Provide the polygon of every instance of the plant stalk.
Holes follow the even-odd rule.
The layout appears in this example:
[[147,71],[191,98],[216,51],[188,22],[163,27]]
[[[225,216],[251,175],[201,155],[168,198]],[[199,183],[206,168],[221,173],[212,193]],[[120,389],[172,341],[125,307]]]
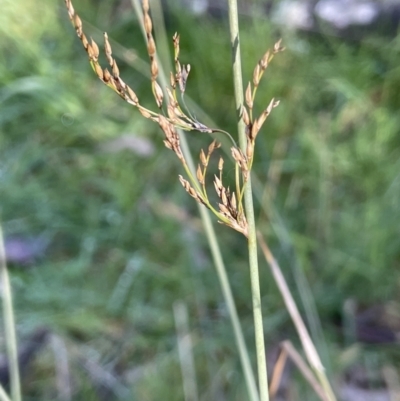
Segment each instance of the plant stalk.
[[15,327],[14,312],[12,298],[12,291],[6,263],[6,259],[3,236],[2,229],[0,225],[0,280],[2,288],[3,312],[6,344],[9,367],[10,380],[11,386],[11,399],[14,401],[22,401],[21,394],[18,360],[17,343]]
[[[245,187],[244,195],[246,216],[248,224],[248,240],[249,260],[254,321],[256,352],[258,372],[260,401],[269,401],[267,369],[264,339],[264,334],[262,314],[257,249],[257,241],[255,221],[252,191],[251,178],[250,175]],[[239,113],[244,102],[241,61],[238,15],[237,4],[237,0],[228,0],[229,8],[229,19],[232,53],[233,73],[236,109]],[[242,150],[246,155],[246,139],[244,121],[239,117],[238,127],[239,137],[239,142]]]

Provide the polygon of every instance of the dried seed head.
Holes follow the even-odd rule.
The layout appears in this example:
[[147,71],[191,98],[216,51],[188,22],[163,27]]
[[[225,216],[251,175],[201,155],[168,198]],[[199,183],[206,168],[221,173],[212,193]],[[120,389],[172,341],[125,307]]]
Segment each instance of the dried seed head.
[[224,161],[222,157],[220,157],[218,165],[218,170],[221,171],[223,170],[223,167]]
[[252,137],[254,140],[258,132],[271,112],[273,108],[274,108],[278,106],[280,102],[279,101],[275,101],[274,97],[270,102],[268,106],[256,121],[255,125],[257,125],[257,131],[254,131],[254,126],[253,127],[252,133]]
[[256,88],[259,84],[260,80],[260,76],[261,68],[259,64],[257,64],[253,72],[253,83]]
[[226,193],[226,189],[224,188],[222,188],[220,198],[223,204],[223,205],[228,206],[228,199]]
[[74,9],[70,0],[65,0],[66,5],[69,15],[70,18],[72,18],[75,13]]
[[235,193],[233,193],[230,199],[230,201],[231,205],[234,210],[237,210],[237,205]]
[[201,149],[200,154],[200,160],[203,166],[206,167],[207,167],[208,163],[208,159],[205,154],[203,149]]
[[246,126],[249,126],[250,122],[249,114],[248,114],[247,110],[243,105],[242,107],[242,117],[243,121]]
[[190,187],[188,191],[188,192],[193,198],[197,199],[197,193],[193,187]]
[[233,157],[236,162],[240,167],[243,173],[248,171],[248,167],[246,158],[240,148],[232,147],[231,148],[231,152]]
[[114,58],[112,65],[112,71],[114,78],[119,78],[119,69],[116,63],[115,59]]
[[144,13],[148,13],[149,9],[149,5],[148,0],[143,0],[142,5],[143,11]]
[[86,48],[87,53],[89,57],[89,60],[92,61],[96,61],[94,56],[94,52],[92,47],[89,43]]
[[180,35],[176,32],[173,36],[173,42],[175,53],[175,61],[178,58],[179,54],[179,49]]
[[110,58],[112,54],[112,50],[111,46],[109,42],[108,35],[105,31],[104,34],[104,39],[105,53],[108,59]]
[[147,34],[151,34],[152,30],[152,21],[148,13],[145,13],[144,16],[144,25],[145,31]]
[[148,39],[147,49],[148,53],[148,54],[151,58],[155,56],[156,50],[156,46],[154,40],[152,36],[151,35]]
[[170,85],[174,90],[176,87],[176,83],[174,74],[171,71],[170,74]]
[[151,60],[151,76],[152,80],[155,80],[157,78],[159,69],[158,70],[158,65],[155,58]]
[[125,99],[124,92],[126,88],[126,84],[123,81],[119,76],[115,76],[117,77],[114,77],[115,82],[120,96]]
[[260,129],[259,122],[257,118],[253,123],[252,127],[251,128],[251,132],[249,136],[250,140],[254,141]]
[[82,22],[80,18],[76,13],[74,16],[74,22],[73,20],[74,26],[79,36],[80,35],[82,34]]
[[169,149],[172,150],[172,146],[170,142],[166,140],[163,140],[164,145]]
[[138,98],[134,91],[128,86],[127,85],[126,89],[129,97],[136,106],[139,102]]
[[91,38],[91,46],[93,55],[93,59],[97,61],[97,60],[99,56],[99,50],[98,46],[95,41]]
[[213,140],[213,142],[209,145],[208,150],[208,155],[211,155],[214,151],[214,150],[218,149],[221,145],[221,143],[220,143],[215,140]]
[[217,192],[219,194],[223,187],[222,182],[215,174],[214,177],[214,182],[217,189],[218,189]]
[[151,114],[146,108],[142,107],[138,107],[139,111],[142,115],[142,116],[146,118],[150,118],[151,116]]
[[270,60],[270,50],[268,50],[264,55],[260,61],[260,64],[263,71],[267,68]]
[[170,104],[168,104],[167,108],[167,112],[168,116],[173,123],[175,123],[177,121],[177,117],[174,111],[174,107]]
[[157,82],[158,81],[153,81],[153,91],[156,102],[159,108],[163,107],[162,106],[163,98],[163,92],[160,86]]
[[249,139],[247,140],[246,153],[247,159],[250,160],[253,158],[254,152],[254,141],[253,141]]
[[103,73],[104,82],[107,83],[111,80],[111,75],[109,71],[107,70],[109,69],[104,69],[104,75]]
[[252,94],[251,83],[249,82],[245,92],[245,97],[246,103],[250,110],[253,108],[253,101]]
[[179,179],[181,183],[184,188],[189,194],[191,196],[197,200],[200,203],[204,204],[204,202],[200,194],[192,187],[188,181],[184,179],[181,175],[179,175]]
[[181,72],[179,75],[179,81],[178,79],[180,91],[183,93],[185,92],[187,80],[189,75],[190,69],[190,65],[183,65],[181,71]]
[[242,157],[240,149],[236,148],[237,147],[232,147],[231,150],[232,155],[235,161],[237,162],[241,162],[242,158]]
[[83,33],[82,32],[81,39],[82,43],[85,49],[87,49],[88,45],[88,41],[85,34]]
[[219,209],[223,215],[227,216],[225,217],[230,217],[230,212],[228,208],[223,204],[219,203],[218,205]]
[[204,185],[204,177],[200,164],[198,164],[197,171],[196,170],[196,175],[198,180],[201,185]]
[[176,107],[177,105],[177,103],[173,94],[169,87],[165,88],[166,91],[168,96],[169,103],[172,107]]
[[97,63],[93,63],[94,68],[96,73],[99,78],[99,79],[103,80],[104,75],[103,72],[103,71],[100,65],[96,62]]

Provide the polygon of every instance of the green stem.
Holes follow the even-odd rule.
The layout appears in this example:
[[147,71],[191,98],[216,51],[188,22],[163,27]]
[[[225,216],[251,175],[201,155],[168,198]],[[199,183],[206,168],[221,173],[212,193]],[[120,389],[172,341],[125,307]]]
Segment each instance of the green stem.
[[4,322],[6,343],[9,367],[11,388],[11,397],[13,401],[21,401],[21,394],[19,370],[18,361],[17,342],[15,328],[14,313],[12,299],[12,293],[10,281],[7,268],[3,236],[1,226],[0,227],[0,280],[3,290],[2,299],[3,297],[3,306]]
[[1,385],[0,386],[0,400],[3,401],[11,401],[11,400]]
[[[249,176],[244,193],[246,217],[248,222],[248,239],[249,259],[251,282],[255,335],[256,351],[258,372],[260,399],[262,401],[269,401],[267,372],[263,324],[261,306],[261,301],[259,277],[258,264],[256,231],[251,182],[251,177]],[[240,53],[239,26],[238,19],[237,0],[228,0],[229,8],[229,17],[232,55],[236,110],[239,111],[244,103],[242,75]],[[243,120],[240,118],[238,123],[239,141],[242,150],[246,155],[246,138]]]

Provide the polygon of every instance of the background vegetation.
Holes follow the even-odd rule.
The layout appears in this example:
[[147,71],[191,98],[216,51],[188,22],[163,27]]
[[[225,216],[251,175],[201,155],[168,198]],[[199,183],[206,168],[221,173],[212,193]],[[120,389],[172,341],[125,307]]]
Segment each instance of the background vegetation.
[[[57,361],[63,348],[68,355],[73,399],[176,400],[183,397],[173,313],[173,302],[182,299],[189,309],[199,391],[203,399],[234,400],[245,399],[245,388],[230,325],[194,203],[178,183],[179,163],[163,146],[161,132],[101,84],[90,69],[85,53],[71,27],[63,2],[5,1],[0,16],[0,150],[1,217],[7,241],[16,240],[39,251],[30,259],[10,261],[19,337],[22,344],[36,329],[45,328],[53,339],[37,353],[23,379],[24,400],[57,400]],[[369,372],[368,386],[380,386],[382,366],[400,366],[399,351],[393,335],[399,329],[400,249],[399,223],[400,167],[399,105],[400,101],[399,36],[387,36],[374,32],[341,37],[325,31],[295,34],[273,25],[259,14],[242,18],[242,43],[245,82],[258,59],[281,35],[288,50],[270,65],[258,96],[258,108],[265,107],[273,96],[282,100],[257,139],[255,163],[258,223],[281,266],[332,377],[341,378],[351,367],[360,366]],[[193,65],[187,89],[198,119],[236,133],[227,19],[195,16],[170,6],[166,18],[168,32],[181,34],[181,60]],[[90,33],[101,42],[101,31],[108,31],[123,77],[150,106],[152,101],[146,66],[147,58],[140,30],[129,2],[112,0],[97,2],[88,0],[75,3]],[[249,273],[246,264],[247,247],[240,235],[222,226],[216,226],[249,348],[253,352],[253,341]],[[293,327],[265,263],[260,264],[267,348],[272,354],[279,341],[288,338],[298,345]],[[311,390],[300,379],[289,381],[294,399],[314,399]],[[189,134],[195,154],[210,141],[203,134]]]

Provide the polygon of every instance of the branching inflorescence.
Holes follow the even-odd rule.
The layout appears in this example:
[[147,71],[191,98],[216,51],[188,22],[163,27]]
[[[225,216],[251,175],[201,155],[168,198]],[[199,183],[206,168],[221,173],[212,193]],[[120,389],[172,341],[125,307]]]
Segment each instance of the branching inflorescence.
[[[83,31],[82,21],[74,9],[71,0],[65,0],[66,5],[70,19],[88,55],[90,64],[100,80],[114,91],[124,100],[138,109],[142,116],[159,124],[165,135],[164,143],[166,147],[174,152],[184,167],[188,180],[179,175],[179,180],[184,188],[195,200],[208,208],[216,215],[220,222],[247,236],[248,232],[247,222],[244,211],[243,200],[244,188],[248,179],[253,163],[255,140],[257,135],[273,108],[278,107],[279,101],[272,100],[268,106],[257,119],[253,119],[253,106],[257,90],[261,79],[267,67],[275,55],[283,50],[280,40],[275,45],[272,51],[267,51],[257,64],[254,70],[252,83],[249,81],[245,94],[245,101],[246,105],[242,105],[241,116],[245,124],[247,143],[246,154],[238,147],[228,132],[217,129],[210,128],[196,121],[189,113],[185,113],[179,103],[177,89],[182,101],[190,71],[190,65],[182,65],[179,60],[179,36],[176,32],[173,38],[175,73],[170,72],[170,87],[162,89],[158,81],[158,66],[156,54],[156,46],[152,33],[152,20],[150,16],[148,0],[142,1],[144,24],[150,65],[152,92],[159,110],[156,112],[142,106],[136,94],[129,85],[122,80],[116,60],[112,56],[112,49],[107,34],[104,32],[104,52],[109,65],[109,69],[101,66],[99,62],[99,47],[93,39],[88,40]],[[215,139],[209,146],[207,151],[201,150],[196,175],[192,174],[181,149],[179,136],[177,129],[207,133],[221,132],[227,135],[233,143],[231,151],[235,164],[235,192],[223,184],[223,171],[224,161],[221,156],[218,163],[218,175],[214,175],[214,185],[219,201],[217,209],[209,201],[206,186],[207,167],[213,152],[221,146]]]

